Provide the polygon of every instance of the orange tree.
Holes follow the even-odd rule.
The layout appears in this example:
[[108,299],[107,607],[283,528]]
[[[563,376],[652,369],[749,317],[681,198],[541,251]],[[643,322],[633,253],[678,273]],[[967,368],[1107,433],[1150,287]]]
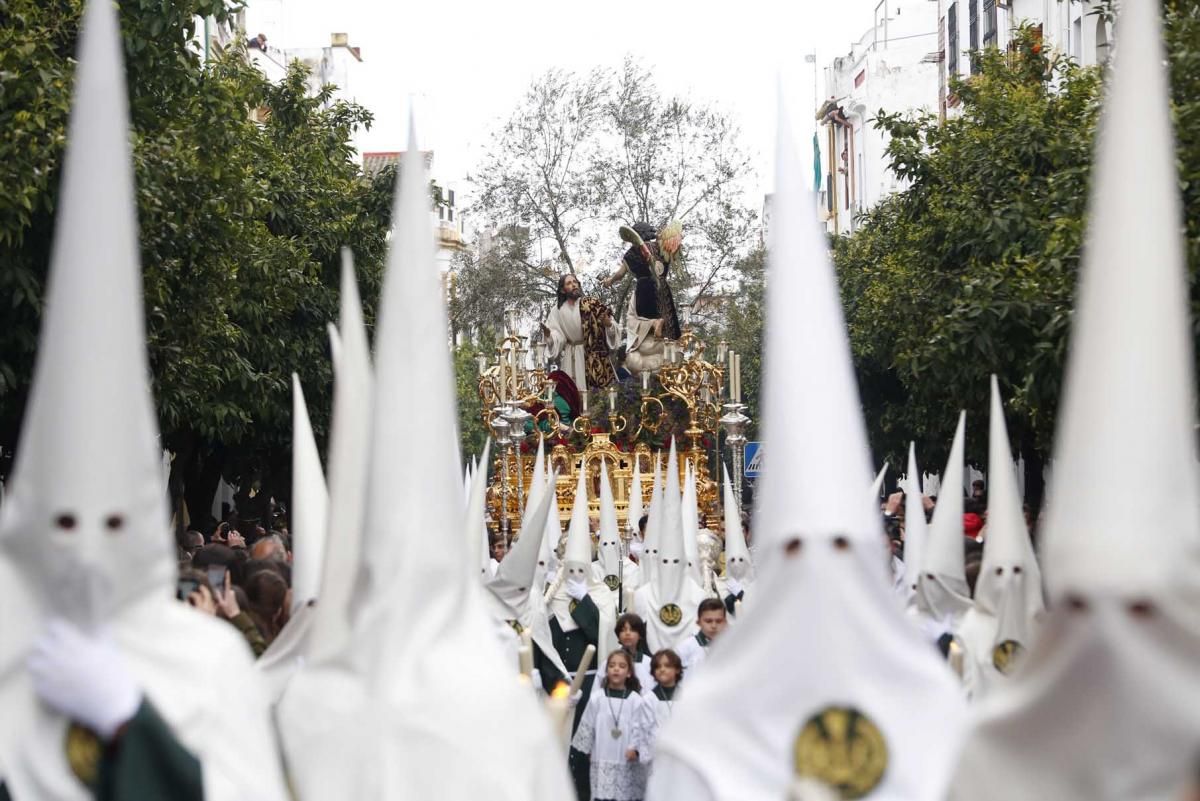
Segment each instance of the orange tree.
[[834,240],[834,248],[870,436],[878,459],[901,465],[908,440],[914,439],[925,466],[940,469],[960,407],[968,410],[968,459],[981,463],[986,457],[988,375],[997,373],[1005,396],[1011,436],[1027,461],[1030,494],[1040,498],[1041,461],[1051,445],[1076,274],[1084,232],[1089,172],[1100,98],[1101,73],[1045,52],[1032,32],[1024,30],[1010,54],[991,50],[976,54],[979,72],[954,86],[962,112],[942,123],[932,116],[879,115],[875,123],[888,132],[891,167],[909,186],[868,211],[854,235]]
[[[223,0],[121,0],[119,5],[128,76],[150,356],[164,447],[176,453],[170,484],[176,505],[186,498],[193,521],[203,524],[218,477],[262,489],[258,497],[288,497],[291,429],[290,372],[301,374],[319,438],[327,426],[331,388],[325,322],[336,317],[339,247],[348,243],[356,250],[368,321],[372,321],[391,203],[391,173],[369,180],[355,163],[351,134],[372,120],[365,108],[331,100],[330,88],[310,95],[303,69],[294,65],[283,82],[272,86],[235,48],[202,65],[191,43],[197,16],[226,21],[231,10]],[[0,172],[0,291],[5,300],[0,336],[0,444],[8,457],[16,444],[34,354],[55,206],[82,0],[8,0],[0,5]],[[262,124],[251,120],[250,109],[264,109]]]

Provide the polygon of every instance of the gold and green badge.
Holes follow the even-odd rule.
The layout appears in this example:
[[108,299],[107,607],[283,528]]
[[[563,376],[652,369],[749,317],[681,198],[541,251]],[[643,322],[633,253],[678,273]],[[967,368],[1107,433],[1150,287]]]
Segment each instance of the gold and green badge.
[[96,732],[73,722],[67,729],[64,742],[64,749],[68,764],[73,774],[87,787],[93,787],[98,779],[99,767],[104,747]]
[[1006,640],[994,647],[992,658],[994,667],[1001,673],[1007,675],[1012,671],[1024,650],[1022,646],[1014,640]]
[[859,799],[868,795],[880,784],[887,769],[889,753],[886,742],[879,728],[860,710],[850,707],[830,706],[815,715],[805,723],[797,737],[794,748],[794,768],[797,776],[818,781],[837,792],[842,799]]

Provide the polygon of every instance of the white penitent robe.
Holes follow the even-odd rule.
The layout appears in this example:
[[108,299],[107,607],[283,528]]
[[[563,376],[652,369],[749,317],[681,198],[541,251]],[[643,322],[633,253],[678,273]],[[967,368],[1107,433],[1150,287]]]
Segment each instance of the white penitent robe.
[[[583,331],[578,300],[567,300],[562,305],[552,309],[545,322],[550,334],[547,350],[548,359],[557,359],[560,369],[571,377],[578,389],[583,390],[588,388],[585,364],[585,351]],[[619,329],[615,322],[611,322],[605,333],[608,346],[614,349],[619,345]]]

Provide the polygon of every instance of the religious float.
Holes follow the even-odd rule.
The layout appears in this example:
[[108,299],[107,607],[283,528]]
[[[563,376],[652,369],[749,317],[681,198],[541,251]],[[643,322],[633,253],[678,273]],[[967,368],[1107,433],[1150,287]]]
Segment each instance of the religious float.
[[[698,520],[715,529],[721,518],[723,469],[729,464],[735,496],[741,504],[745,435],[750,419],[741,400],[740,357],[723,341],[716,343],[714,359],[707,359],[708,347],[692,327],[690,307],[681,306],[679,338],[663,343],[663,358],[657,368],[627,375],[599,392],[576,388],[547,357],[545,342],[521,332],[519,312],[505,313],[504,335],[490,356],[480,355],[478,389],[484,421],[493,438],[493,462],[488,497],[489,517],[496,530],[511,540],[520,536],[521,511],[531,482],[539,434],[545,437],[547,458],[557,474],[557,500],[562,520],[569,520],[580,470],[586,472],[590,518],[598,521],[601,463],[608,470],[622,537],[635,528],[638,520],[630,520],[630,507],[648,510],[657,453],[661,451],[663,468],[672,435],[679,454],[680,485],[689,466],[695,471]],[[641,504],[631,498],[636,472],[640,474]],[[559,387],[560,379],[573,386]]]

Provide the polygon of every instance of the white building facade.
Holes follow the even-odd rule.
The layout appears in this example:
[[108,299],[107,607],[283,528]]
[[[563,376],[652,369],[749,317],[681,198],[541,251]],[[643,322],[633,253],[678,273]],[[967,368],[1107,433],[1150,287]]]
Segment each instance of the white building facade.
[[954,112],[955,100],[949,89],[949,79],[954,76],[968,78],[973,68],[969,52],[989,47],[1007,49],[1020,25],[1029,25],[1040,35],[1045,46],[1086,66],[1101,64],[1107,60],[1113,36],[1112,25],[1101,12],[1101,3],[1097,0],[938,0],[938,48],[942,56],[939,84],[939,104],[943,114]]
[[905,186],[888,167],[886,152],[888,137],[871,123],[881,110],[887,113],[935,112],[944,117],[956,113],[957,101],[950,88],[951,78],[968,79],[975,68],[970,52],[990,47],[1008,49],[1020,25],[1030,25],[1051,51],[1071,58],[1086,67],[1107,61],[1114,35],[1112,23],[1100,12],[1101,0],[879,0],[872,24],[850,50],[824,67],[825,101],[817,111],[817,149],[819,153],[818,207],[829,233],[851,234],[858,225],[857,216]]
[[818,111],[817,145],[819,149],[821,177],[818,204],[830,233],[851,233],[857,225],[856,216],[875,205],[880,199],[904,187],[887,165],[886,150],[889,138],[871,122],[880,113],[935,111],[938,88],[938,0],[881,0],[875,11],[875,20],[847,55],[836,58],[824,68],[826,100]]

